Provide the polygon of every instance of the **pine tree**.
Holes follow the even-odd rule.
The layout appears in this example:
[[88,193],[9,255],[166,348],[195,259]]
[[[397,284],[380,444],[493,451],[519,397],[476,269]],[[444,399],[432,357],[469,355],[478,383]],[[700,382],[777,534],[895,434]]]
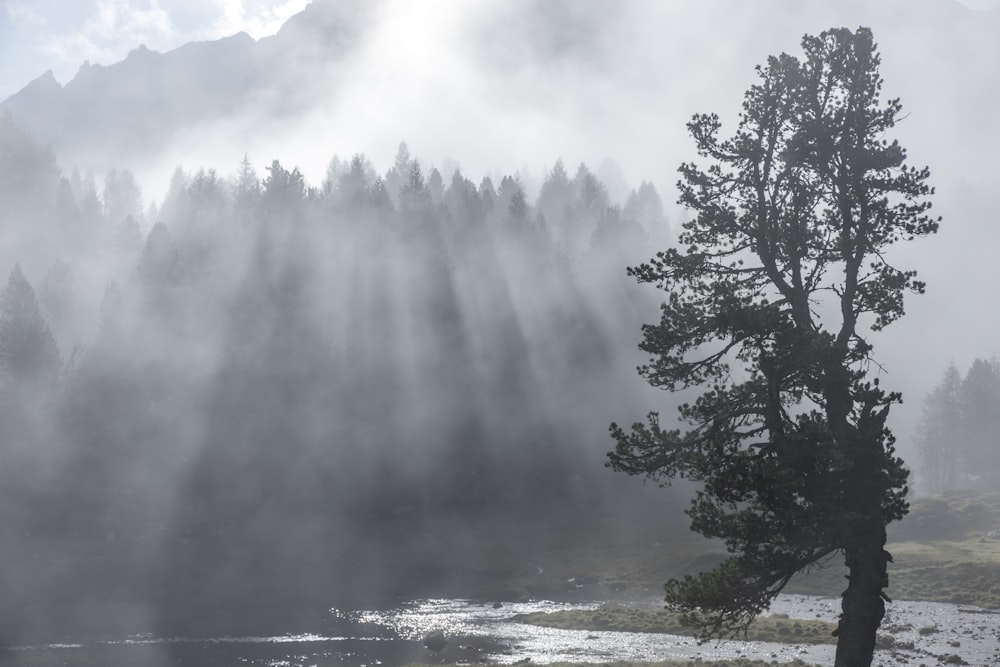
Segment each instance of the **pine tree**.
[[[961,415],[961,424],[958,436],[958,455],[965,483],[970,487],[982,490],[995,489],[1000,467],[1000,392],[1000,365],[997,361],[977,358],[972,363],[958,390]],[[956,458],[953,451],[951,458]]]
[[941,382],[925,396],[916,438],[922,465],[923,477],[926,481],[928,492],[939,493],[955,487],[959,482],[959,473],[961,450],[961,400],[962,378],[953,362],[947,368]]
[[0,371],[5,388],[35,389],[42,385],[50,385],[57,380],[62,368],[62,359],[53,336],[41,314],[34,290],[24,276],[18,264],[11,272],[6,286],[0,296]]
[[117,225],[130,215],[137,220],[142,220],[144,209],[142,198],[141,189],[131,171],[111,169],[106,176],[103,198],[103,211],[105,216],[113,225]]
[[232,186],[235,214],[237,221],[243,224],[248,224],[254,219],[261,194],[261,183],[254,168],[249,159],[248,155],[244,154],[237,173],[233,179]]
[[804,60],[784,53],[758,69],[759,81],[746,92],[738,130],[731,139],[719,140],[720,120],[716,115],[696,115],[688,127],[708,168],[682,164],[681,203],[697,214],[685,227],[678,246],[629,271],[669,293],[658,324],[645,325],[642,347],[652,358],[641,370],[651,384],[668,390],[703,388],[703,394],[679,411],[690,430],[663,429],[655,412],[629,432],[612,424],[617,446],[608,463],[617,470],[662,479],[683,476],[704,484],[689,510],[694,531],[724,540],[732,556],[712,572],[667,583],[667,603],[692,615],[706,637],[745,628],[798,572],[841,552],[849,573],[838,630],[836,667],[860,667],[871,664],[877,631],[885,612],[887,576],[886,524],[906,514],[907,473],[885,421],[899,394],[884,392],[868,372],[873,348],[864,329],[881,330],[903,315],[904,293],[924,291],[914,272],[899,270],[887,261],[885,250],[896,242],[935,233],[939,223],[928,216],[929,170],[907,166],[905,149],[887,137],[902,113],[898,100],[880,101],[879,57],[870,30],[842,28],[803,38]]

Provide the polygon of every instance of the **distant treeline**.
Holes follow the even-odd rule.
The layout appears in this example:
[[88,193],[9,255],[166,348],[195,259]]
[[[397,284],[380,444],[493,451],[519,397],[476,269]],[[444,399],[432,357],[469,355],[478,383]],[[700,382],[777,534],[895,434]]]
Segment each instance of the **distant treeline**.
[[273,160],[261,178],[246,157],[230,179],[209,170],[175,171],[163,204],[146,206],[131,172],[111,171],[100,194],[91,174],[62,176],[54,157],[6,118],[0,124],[0,212],[9,276],[0,304],[0,462],[0,538],[19,564],[7,573],[18,578],[37,553],[75,562],[63,575],[78,580],[87,568],[144,581],[154,568],[167,590],[179,581],[203,591],[235,582],[345,557],[356,563],[405,553],[410,563],[431,562],[452,550],[485,562],[522,547],[622,523],[613,510],[627,482],[603,470],[607,423],[616,411],[638,412],[640,386],[632,356],[642,320],[655,313],[655,300],[627,279],[624,268],[653,254],[649,237],[670,238],[659,194],[645,182],[618,205],[585,164],[570,177],[560,160],[546,176],[533,203],[516,175],[473,183],[456,170],[446,180],[436,168],[426,172],[402,144],[393,166],[381,176],[364,156],[332,161],[322,184],[310,185],[299,171]]
[[948,366],[939,382],[925,397],[916,437],[921,459],[921,479],[927,488],[917,488],[921,493],[937,493],[957,489],[973,489],[983,491],[995,491],[1000,485],[1000,363],[995,359],[976,358],[964,376],[953,363]]

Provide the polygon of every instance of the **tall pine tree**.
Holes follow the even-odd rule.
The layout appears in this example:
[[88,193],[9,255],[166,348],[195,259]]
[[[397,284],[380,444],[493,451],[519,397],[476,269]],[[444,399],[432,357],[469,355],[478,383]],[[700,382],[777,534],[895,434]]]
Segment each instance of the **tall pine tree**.
[[738,130],[731,139],[720,140],[718,115],[698,115],[687,125],[707,166],[681,165],[681,203],[695,212],[675,247],[630,272],[669,293],[658,324],[645,325],[642,347],[652,358],[641,370],[651,384],[669,390],[702,388],[703,394],[679,411],[689,430],[662,429],[655,413],[628,432],[612,424],[617,447],[609,462],[615,469],[656,478],[686,477],[704,483],[689,512],[695,531],[724,540],[732,556],[712,572],[666,584],[669,605],[692,614],[707,635],[742,629],[771,602],[794,574],[840,552],[849,571],[838,630],[836,667],[860,667],[871,664],[877,631],[885,612],[887,576],[886,524],[906,514],[907,471],[898,457],[885,419],[900,395],[884,392],[868,372],[872,350],[866,329],[880,330],[902,316],[904,293],[924,290],[914,273],[890,265],[884,252],[896,242],[934,233],[939,224],[927,216],[930,172],[907,165],[905,150],[888,136],[902,113],[898,100],[882,101],[878,54],[870,30],[835,29],[803,38],[804,59],[785,54],[770,58],[745,96]]

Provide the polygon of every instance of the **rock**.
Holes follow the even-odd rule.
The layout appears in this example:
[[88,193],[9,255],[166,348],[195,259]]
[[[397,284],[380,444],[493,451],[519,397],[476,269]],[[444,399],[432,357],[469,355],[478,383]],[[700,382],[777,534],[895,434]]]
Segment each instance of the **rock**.
[[426,634],[422,641],[423,645],[428,649],[432,651],[442,651],[449,641],[441,630],[435,629]]

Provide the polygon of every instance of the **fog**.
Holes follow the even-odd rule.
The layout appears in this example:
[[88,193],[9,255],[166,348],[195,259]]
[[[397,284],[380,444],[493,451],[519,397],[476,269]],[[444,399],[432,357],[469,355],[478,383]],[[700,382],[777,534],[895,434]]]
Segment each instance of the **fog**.
[[[34,341],[4,355],[30,360],[4,377],[3,549],[7,555],[4,640],[25,643],[75,629],[177,629],[194,620],[228,629],[227,611],[273,600],[274,614],[385,601],[528,566],[532,553],[564,545],[660,538],[684,530],[684,487],[662,491],[604,470],[608,423],[638,421],[651,408],[668,415],[683,398],[649,390],[635,371],[642,323],[655,320],[662,295],[627,278],[624,270],[672,243],[687,215],[674,204],[676,167],[695,156],[684,125],[694,112],[718,112],[730,132],[756,65],[781,50],[795,52],[801,35],[836,25],[870,25],[882,50],[886,96],[900,96],[907,115],[896,130],[914,165],[930,165],[941,234],[893,250],[893,259],[928,282],[928,294],[908,297],[906,317],[871,339],[883,385],[905,395],[892,421],[904,456],[918,466],[914,437],[921,400],[952,361],[961,366],[995,355],[993,182],[1000,137],[994,122],[1000,12],[977,13],[949,0],[862,2],[541,2],[315,2],[272,37],[240,35],[161,53],[138,47],[120,64],[85,66],[65,85],[45,75],[0,105],[0,181],[4,330]],[[203,615],[185,620],[189,600],[197,600]]]
[[225,610],[248,606],[258,614],[290,613],[284,604],[257,610],[260,599],[294,600],[297,613],[315,613],[325,605],[381,604],[403,595],[526,567],[535,552],[585,541],[611,543],[682,526],[670,493],[654,494],[603,469],[607,425],[616,415],[656,405],[632,370],[640,360],[630,344],[655,300],[628,284],[621,268],[649,254],[647,226],[668,238],[669,225],[654,187],[643,183],[618,205],[589,168],[554,165],[533,206],[515,177],[474,184],[455,170],[448,185],[433,167],[427,177],[404,143],[384,176],[364,156],[332,161],[324,181],[313,185],[275,159],[260,178],[247,159],[231,180],[209,170],[175,171],[152,223],[130,172],[110,172],[99,198],[86,176],[60,177],[50,154],[7,119],[0,132],[6,144],[15,146],[24,188],[4,192],[18,218],[32,220],[34,231],[9,247],[21,252],[3,295],[7,458],[4,481],[11,603],[7,640],[24,642],[80,624],[141,630],[144,618],[159,632],[233,628]]

